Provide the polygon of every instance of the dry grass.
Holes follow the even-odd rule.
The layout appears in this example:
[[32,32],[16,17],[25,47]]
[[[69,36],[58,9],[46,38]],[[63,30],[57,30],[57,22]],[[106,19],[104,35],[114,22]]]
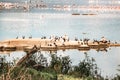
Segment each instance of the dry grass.
[[58,76],[58,80],[84,80],[80,78],[76,78],[72,76],[59,74]]

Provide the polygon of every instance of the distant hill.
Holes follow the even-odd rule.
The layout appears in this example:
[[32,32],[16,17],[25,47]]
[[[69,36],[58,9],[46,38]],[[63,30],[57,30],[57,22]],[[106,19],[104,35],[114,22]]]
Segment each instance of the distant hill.
[[[41,2],[42,1],[48,4],[56,4],[61,5],[59,4],[63,5],[65,4],[69,5],[67,4],[74,5],[72,4],[81,5],[89,5],[89,0],[0,0],[0,2],[23,2],[27,1],[36,2]],[[91,4],[99,4],[110,5],[115,4],[116,5],[120,5],[120,0],[92,0]],[[98,1],[99,1],[99,2],[98,3]],[[118,1],[118,2],[117,3],[117,1]]]

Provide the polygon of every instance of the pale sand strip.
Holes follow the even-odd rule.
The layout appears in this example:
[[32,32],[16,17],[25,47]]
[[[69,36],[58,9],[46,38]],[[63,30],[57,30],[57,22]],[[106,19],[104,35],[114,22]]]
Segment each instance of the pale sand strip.
[[[7,40],[0,42],[0,48],[1,46],[6,47],[16,47],[18,49],[24,49],[26,47],[30,47],[37,46],[37,47],[46,49],[53,48],[57,48],[55,47],[60,48],[73,48],[75,49],[79,47],[82,47],[80,46],[85,47],[87,46],[82,46],[82,44],[84,45],[85,44],[81,41],[77,41],[71,40],[63,42],[61,41],[54,41],[51,39],[47,39],[35,38],[29,39],[25,38],[27,39],[13,39]],[[88,41],[88,44],[85,45],[90,46],[92,46],[92,48],[98,48],[99,45],[101,45],[96,42],[94,44],[93,41]],[[112,47],[116,46],[120,46],[120,44],[116,43],[117,44],[113,43],[105,43],[107,44],[101,46],[105,47],[103,46],[107,47],[105,46],[109,47],[114,46]]]

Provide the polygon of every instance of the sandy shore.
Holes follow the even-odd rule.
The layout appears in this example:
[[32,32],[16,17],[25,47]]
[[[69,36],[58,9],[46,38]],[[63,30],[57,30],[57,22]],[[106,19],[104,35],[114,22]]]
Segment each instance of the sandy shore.
[[27,47],[30,47],[28,48],[35,46],[40,47],[38,48],[42,48],[46,50],[49,49],[47,50],[52,49],[56,49],[57,46],[57,49],[71,48],[76,49],[77,48],[81,48],[82,47],[83,49],[87,47],[95,48],[102,47],[106,47],[104,48],[109,47],[120,46],[120,44],[116,43],[117,44],[113,43],[111,43],[107,44],[109,43],[103,44],[104,43],[100,44],[96,43],[98,42],[88,41],[86,45],[87,46],[82,46],[85,45],[86,44],[82,41],[77,41],[71,40],[63,42],[64,41],[54,41],[51,39],[45,39],[37,38],[34,38],[30,39],[13,39],[2,41],[0,43],[0,48],[1,46],[10,48],[15,47],[18,49],[23,49]]
[[[39,46],[42,47],[51,46],[55,46],[54,43],[58,46],[59,46],[63,45],[63,42],[59,41],[54,41],[50,39],[44,39],[38,38],[35,38],[31,39],[15,39],[7,40],[0,42],[0,45],[3,46],[12,46],[21,47],[30,46],[34,46],[35,45],[39,47]],[[78,45],[78,41],[66,41],[65,43],[64,41],[64,45]]]

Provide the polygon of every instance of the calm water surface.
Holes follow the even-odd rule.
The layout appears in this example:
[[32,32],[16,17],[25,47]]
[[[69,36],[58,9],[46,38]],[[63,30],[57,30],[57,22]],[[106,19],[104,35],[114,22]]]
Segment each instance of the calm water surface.
[[[91,39],[91,40],[95,39],[99,40],[102,36],[105,36],[108,40],[120,42],[120,36],[119,38],[120,30],[120,15],[112,14],[106,14],[89,16],[85,16],[81,15],[77,16],[74,16],[70,14],[62,14],[56,13],[58,14],[52,13],[10,13],[0,13],[0,38],[1,42],[3,40],[15,38],[18,36],[20,39],[22,36],[26,36],[27,38],[32,35],[35,38],[45,36],[49,37],[51,35],[64,36],[62,35],[66,34],[71,38],[69,39],[74,39],[74,37],[77,37],[81,39],[86,37]],[[107,52],[102,51],[98,52],[94,50],[91,50],[87,52],[89,56],[95,58],[97,64],[101,71],[103,76],[105,76],[107,75],[111,77],[117,73],[118,73],[116,69],[118,69],[118,65],[120,64],[120,58],[119,60],[120,53],[120,49],[119,47],[117,48],[109,48]],[[84,56],[83,52],[76,50],[68,50],[64,51],[58,51],[57,54],[68,55],[69,55],[72,60],[72,64],[75,65],[76,65],[81,61],[79,60],[83,60],[85,56]],[[2,56],[5,55],[7,56],[7,60],[11,60],[14,58],[21,57],[26,54],[23,52],[13,52],[9,55],[5,54],[1,54]],[[41,52],[44,53],[49,53],[47,52]],[[82,34],[85,33],[87,34]]]
[[[87,37],[93,39],[99,39],[103,36],[104,36],[108,39],[113,40],[120,40],[120,37],[118,36],[120,33],[120,21],[120,15],[109,14],[103,15],[85,16],[82,15],[78,16],[73,16],[70,14],[51,14],[29,13],[0,13],[0,40],[3,40],[12,38],[16,38],[16,36],[22,37],[21,36],[23,35],[27,37],[28,37],[31,35],[34,37],[38,37],[45,36],[49,37],[51,35],[56,35],[61,36],[65,34],[66,34],[71,38],[77,37],[80,38]],[[83,33],[87,33],[85,35],[81,34]]]

